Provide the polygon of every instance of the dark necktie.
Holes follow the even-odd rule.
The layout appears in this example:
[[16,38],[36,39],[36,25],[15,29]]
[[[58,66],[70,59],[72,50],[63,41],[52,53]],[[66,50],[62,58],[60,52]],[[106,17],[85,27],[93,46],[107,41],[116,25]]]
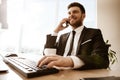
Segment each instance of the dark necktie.
[[74,31],[72,31],[72,39],[70,45],[69,51],[67,55],[71,55],[72,49],[73,49],[74,37],[76,32]]

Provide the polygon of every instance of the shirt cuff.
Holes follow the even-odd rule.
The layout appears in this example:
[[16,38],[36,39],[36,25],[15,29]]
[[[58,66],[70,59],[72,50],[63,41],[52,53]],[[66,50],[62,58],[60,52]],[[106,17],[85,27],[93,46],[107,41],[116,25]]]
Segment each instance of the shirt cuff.
[[46,56],[52,55],[56,55],[56,49],[52,48],[45,48],[44,53]]
[[79,68],[83,66],[84,64],[84,62],[79,58],[75,56],[70,56],[73,61],[74,65],[73,69]]
[[57,36],[59,34],[55,32],[54,33],[53,31],[52,36]]

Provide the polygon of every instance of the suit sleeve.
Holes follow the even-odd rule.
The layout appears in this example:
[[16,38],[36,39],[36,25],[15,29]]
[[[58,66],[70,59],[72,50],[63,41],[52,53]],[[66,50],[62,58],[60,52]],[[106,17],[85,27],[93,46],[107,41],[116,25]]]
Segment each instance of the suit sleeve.
[[92,41],[89,41],[91,42],[85,44],[79,47],[82,47],[80,49],[80,53],[79,54],[81,55],[76,55],[86,64],[79,69],[94,69],[107,68],[109,66],[108,51],[106,45],[104,41],[100,30],[98,29],[93,33],[91,33],[87,34],[88,39],[90,39],[91,37]]
[[51,34],[50,34],[46,36],[46,39],[45,48],[55,48],[57,36],[51,36]]

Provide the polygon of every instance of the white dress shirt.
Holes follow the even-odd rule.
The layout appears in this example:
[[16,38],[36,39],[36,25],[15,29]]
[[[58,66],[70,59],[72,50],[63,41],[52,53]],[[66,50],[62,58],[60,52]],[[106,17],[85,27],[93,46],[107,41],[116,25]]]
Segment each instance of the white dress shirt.
[[[75,68],[73,69],[78,68],[84,65],[83,61],[79,59],[79,58],[75,56],[76,54],[78,43],[79,39],[81,35],[82,29],[83,31],[84,26],[81,26],[77,28],[74,30],[76,32],[74,40],[73,47],[71,54],[70,58],[71,57],[72,58],[74,65],[75,66],[72,68]],[[71,32],[69,37],[65,48],[64,57],[66,57],[68,53],[70,46],[70,44],[72,36],[72,32]]]
[[[74,67],[70,68],[72,67],[57,67],[55,68],[62,69],[73,69],[78,68],[84,65],[84,62],[76,56],[76,53],[79,39],[81,35],[82,29],[83,31],[84,26],[81,26],[77,28],[74,30],[76,32],[73,45],[73,49],[70,56],[68,57],[71,57],[72,61],[73,59]],[[72,30],[71,32],[66,45],[64,55],[62,56],[66,57],[68,53],[70,46],[70,44],[72,36]],[[52,53],[52,50],[54,54],[56,50],[54,49],[46,48],[44,51],[44,53],[48,55],[49,53],[49,49]],[[54,36],[55,36],[59,35],[56,33],[51,34]]]

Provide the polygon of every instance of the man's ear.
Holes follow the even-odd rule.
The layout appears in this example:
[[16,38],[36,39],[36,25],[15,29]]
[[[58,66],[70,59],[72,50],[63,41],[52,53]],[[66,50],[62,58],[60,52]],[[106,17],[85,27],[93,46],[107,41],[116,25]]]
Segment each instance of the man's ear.
[[83,20],[86,16],[85,14],[82,14],[82,15]]
[[83,21],[86,16],[85,14],[82,14],[82,19]]

